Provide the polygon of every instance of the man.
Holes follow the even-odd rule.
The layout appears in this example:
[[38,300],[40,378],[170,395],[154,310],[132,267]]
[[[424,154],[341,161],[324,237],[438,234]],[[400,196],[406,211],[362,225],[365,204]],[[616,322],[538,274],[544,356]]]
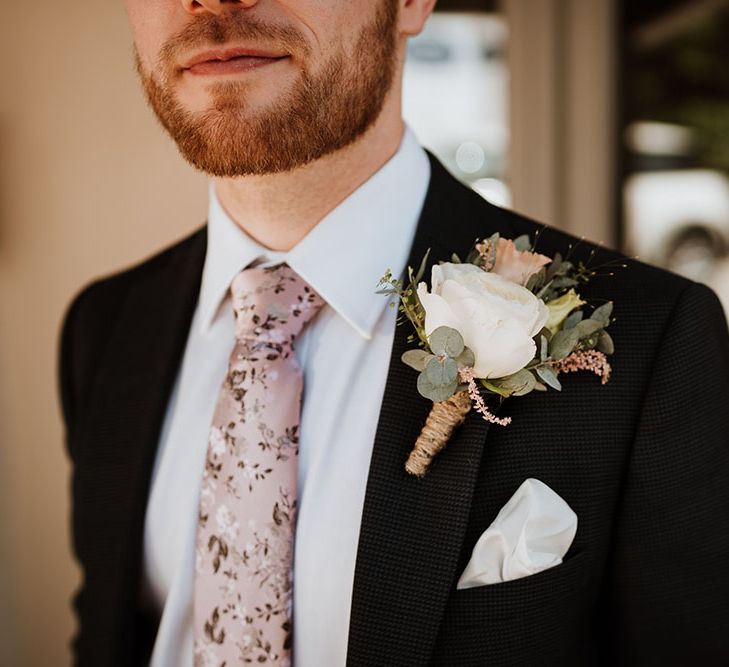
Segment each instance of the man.
[[[590,373],[566,376],[561,390],[507,399],[499,412],[513,423],[490,426],[473,410],[421,480],[402,468],[432,404],[415,389],[416,373],[400,361],[410,333],[375,288],[386,268],[399,276],[431,249],[427,267],[468,251],[477,237],[535,235],[540,225],[484,201],[450,177],[436,159],[422,150],[401,121],[400,95],[406,39],[420,31],[435,0],[240,0],[127,0],[139,73],[151,105],[187,160],[211,176],[208,224],[146,261],[89,285],[73,300],[64,320],[60,354],[60,384],[73,476],[73,534],[85,581],[73,599],[80,626],[72,645],[78,665],[294,664],[306,667],[397,665],[729,664],[729,445],[729,339],[719,302],[708,288],[583,242],[574,257],[614,266],[581,291],[592,303],[615,302],[613,377],[604,387]],[[535,574],[465,589],[455,586],[479,539],[521,483],[531,477],[550,487],[578,516],[577,532],[561,563]],[[298,330],[267,339],[271,365],[287,358],[285,384],[269,371],[264,387],[241,381],[259,369],[240,323],[275,270],[279,293],[293,283],[299,300],[270,323],[307,313]],[[267,474],[281,481],[296,470],[274,507],[271,541],[259,545],[255,512],[271,507],[253,494]],[[268,427],[297,401],[282,395],[306,378],[300,417],[292,417],[285,437]],[[538,240],[541,254],[564,253],[575,239],[546,227]],[[230,456],[279,447],[275,464]],[[278,581],[275,602],[247,603],[270,589]],[[294,337],[298,371],[284,343]],[[216,494],[241,500],[234,512]],[[287,532],[296,509],[296,534]]]

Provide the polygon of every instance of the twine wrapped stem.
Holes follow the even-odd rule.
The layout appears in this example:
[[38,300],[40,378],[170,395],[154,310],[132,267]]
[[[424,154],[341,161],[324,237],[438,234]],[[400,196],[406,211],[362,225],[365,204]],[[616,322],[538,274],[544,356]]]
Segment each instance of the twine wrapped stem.
[[419,477],[423,477],[427,471],[433,458],[444,448],[455,428],[462,423],[472,406],[472,402],[467,389],[456,393],[447,400],[434,403],[425,424],[405,465],[406,472]]

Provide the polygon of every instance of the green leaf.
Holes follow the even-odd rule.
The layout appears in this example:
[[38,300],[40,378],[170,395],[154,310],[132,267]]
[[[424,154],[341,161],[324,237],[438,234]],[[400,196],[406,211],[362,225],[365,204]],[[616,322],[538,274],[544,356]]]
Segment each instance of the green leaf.
[[549,386],[561,392],[561,384],[558,379],[557,375],[554,370],[550,367],[545,365],[546,366],[540,366],[535,369],[539,377]]
[[565,276],[558,276],[553,279],[552,284],[553,288],[559,289],[571,287],[574,287],[578,285],[578,281],[572,278]]
[[548,355],[548,341],[545,335],[540,335],[540,359],[543,363],[545,361]]
[[535,376],[531,372],[524,369],[524,370],[519,372],[524,373],[524,377],[525,383],[522,388],[515,391],[513,393],[514,396],[522,396],[527,394],[534,390],[536,386],[537,381]]
[[531,275],[526,284],[526,289],[527,289],[533,292],[542,288],[545,283],[546,279],[546,271],[543,266],[537,273]]
[[544,336],[547,340],[547,341],[551,340],[553,334],[546,326],[542,328],[538,334],[538,336]]
[[454,394],[458,386],[457,380],[449,385],[436,386],[431,383],[424,372],[418,376],[417,384],[417,388],[420,394],[426,398],[435,402],[445,401]]
[[549,345],[550,355],[554,360],[559,360],[568,356],[573,350],[579,341],[580,336],[575,327],[571,329],[558,331],[551,340]]
[[464,348],[464,342],[460,332],[450,327],[442,326],[435,329],[428,338],[430,347],[433,354],[440,355],[444,355],[454,358],[458,357],[462,352]]
[[528,234],[524,234],[512,240],[517,251],[523,252],[526,251],[530,251],[532,247],[532,243]]
[[421,372],[424,370],[427,363],[433,356],[426,351],[421,349],[411,349],[404,352],[400,359],[409,366],[414,369]]
[[459,368],[468,367],[473,367],[475,363],[475,356],[470,348],[464,347],[464,349],[461,353],[455,360]]
[[589,337],[603,328],[603,323],[599,321],[589,318],[581,321],[573,328],[578,334],[580,339]]
[[505,398],[509,397],[512,394],[509,390],[502,388],[497,385],[486,379],[481,379],[480,381],[485,388],[491,392],[499,395]]
[[430,383],[435,386],[440,386],[449,385],[457,381],[458,373],[458,368],[455,360],[448,357],[441,359],[437,357],[432,357],[427,363],[424,371],[427,378]]
[[561,253],[557,252],[553,258],[551,263],[546,267],[546,281],[550,281],[556,275],[559,268],[562,262],[562,257]]
[[511,375],[501,378],[489,380],[493,385],[508,393],[510,395],[521,396],[533,390],[536,383],[536,379],[532,373],[524,368]]
[[572,262],[565,260],[560,265],[558,272],[558,276],[565,276],[569,273],[574,270],[574,266]]
[[571,329],[577,324],[582,321],[584,314],[581,310],[577,310],[570,314],[565,320],[562,326],[563,329]]
[[597,343],[597,349],[607,355],[610,355],[614,353],[614,343],[611,337],[607,332],[603,330],[600,333]]
[[454,263],[458,264],[462,263],[460,258],[459,257],[456,253],[453,253],[451,257],[451,262]]
[[602,323],[603,327],[607,327],[610,322],[610,317],[612,313],[613,307],[613,302],[607,302],[594,310],[590,317],[591,319],[596,320]]
[[420,282],[425,271],[426,266],[428,257],[430,252],[430,248],[428,248],[422,260],[418,271],[413,280],[416,284]]

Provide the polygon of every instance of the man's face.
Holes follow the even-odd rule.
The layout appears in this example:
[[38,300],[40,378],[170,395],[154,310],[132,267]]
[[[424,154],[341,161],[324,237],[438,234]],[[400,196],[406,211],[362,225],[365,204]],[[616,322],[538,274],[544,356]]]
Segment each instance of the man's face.
[[212,175],[228,177],[289,171],[352,143],[376,120],[395,76],[397,61],[397,0],[253,0],[219,3],[217,15],[192,0],[125,0],[135,40],[135,63],[151,106],[188,161]]

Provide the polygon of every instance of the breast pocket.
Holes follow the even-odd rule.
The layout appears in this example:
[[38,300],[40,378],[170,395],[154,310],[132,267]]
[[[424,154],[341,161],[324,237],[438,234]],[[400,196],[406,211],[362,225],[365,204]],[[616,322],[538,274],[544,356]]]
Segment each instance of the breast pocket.
[[580,551],[568,557],[560,564],[531,575],[499,583],[480,586],[453,591],[449,600],[446,613],[468,623],[480,622],[484,618],[493,618],[519,615],[558,604],[566,598],[579,593],[582,589],[588,573],[585,551]]
[[560,564],[535,574],[509,581],[453,591],[447,603],[431,665],[457,665],[461,666],[478,665],[571,664],[589,615],[585,611],[589,605],[588,597],[584,595],[590,560],[584,550],[569,556]]

